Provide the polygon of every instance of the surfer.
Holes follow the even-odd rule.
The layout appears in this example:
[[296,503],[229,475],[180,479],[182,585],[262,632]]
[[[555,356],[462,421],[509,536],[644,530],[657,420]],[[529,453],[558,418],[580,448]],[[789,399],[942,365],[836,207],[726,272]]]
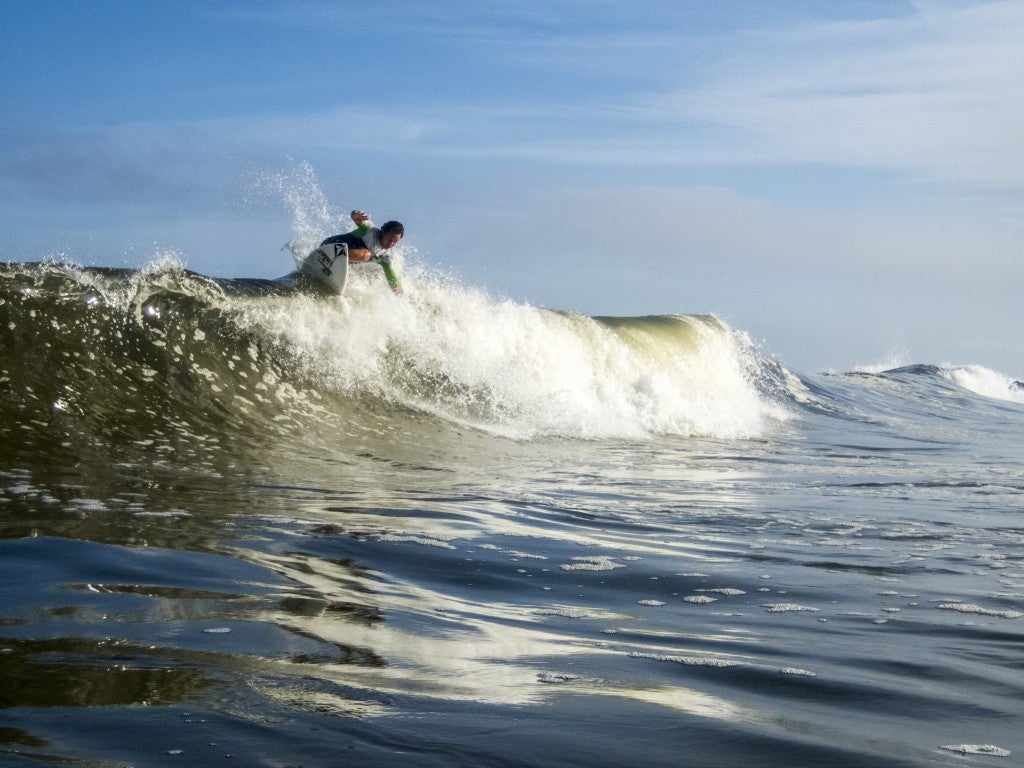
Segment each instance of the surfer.
[[397,245],[404,235],[404,226],[396,221],[388,221],[379,228],[375,227],[368,214],[359,210],[353,210],[350,216],[356,225],[356,229],[348,233],[332,236],[322,241],[321,246],[336,243],[345,243],[348,247],[349,263],[363,263],[371,261],[381,265],[390,288],[397,296],[403,292],[397,273],[391,263],[390,249]]

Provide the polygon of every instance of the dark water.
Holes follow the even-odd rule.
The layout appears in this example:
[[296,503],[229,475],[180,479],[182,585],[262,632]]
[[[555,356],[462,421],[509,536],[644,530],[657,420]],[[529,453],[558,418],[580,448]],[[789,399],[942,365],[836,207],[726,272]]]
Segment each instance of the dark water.
[[277,291],[271,284],[213,281],[172,268],[123,272],[6,264],[0,274],[0,764],[15,766],[303,765],[1016,766],[1024,753],[1024,474],[1020,444],[1024,399],[1007,377],[984,369],[917,366],[875,373],[792,374],[711,317],[592,319],[519,307],[421,277],[401,303],[368,281],[340,303]]

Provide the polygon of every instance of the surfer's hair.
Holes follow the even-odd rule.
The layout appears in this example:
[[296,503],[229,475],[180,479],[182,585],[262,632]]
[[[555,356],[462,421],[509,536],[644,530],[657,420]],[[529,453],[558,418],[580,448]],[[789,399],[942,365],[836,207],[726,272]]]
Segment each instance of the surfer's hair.
[[382,234],[389,234],[393,233],[404,236],[404,227],[399,221],[389,221],[384,223],[380,229]]

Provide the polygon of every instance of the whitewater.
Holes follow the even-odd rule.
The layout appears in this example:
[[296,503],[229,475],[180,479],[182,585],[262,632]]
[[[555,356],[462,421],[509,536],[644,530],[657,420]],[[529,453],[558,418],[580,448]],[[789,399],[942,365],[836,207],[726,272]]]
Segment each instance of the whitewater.
[[[1024,640],[1024,384],[978,365],[929,362],[822,372],[793,371],[714,315],[593,317],[506,300],[424,267],[411,254],[403,266],[404,297],[390,295],[378,270],[355,268],[345,297],[320,297],[276,280],[219,278],[190,272],[178,259],[159,259],[140,269],[98,268],[51,261],[0,263],[0,763],[13,766],[331,765],[734,766],[1013,766],[1024,756],[1020,649]],[[315,241],[319,225],[308,221],[293,234]]]

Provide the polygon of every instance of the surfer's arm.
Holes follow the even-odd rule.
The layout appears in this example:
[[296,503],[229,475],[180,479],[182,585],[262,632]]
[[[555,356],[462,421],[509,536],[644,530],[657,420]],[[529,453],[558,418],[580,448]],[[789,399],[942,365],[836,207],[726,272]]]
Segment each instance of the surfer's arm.
[[350,246],[348,252],[349,258],[348,256],[349,263],[361,263],[371,261],[372,257],[370,250],[364,247],[354,247]]
[[368,214],[359,210],[353,210],[350,215],[352,220],[356,225],[356,228],[350,233],[362,238],[373,224]]
[[321,245],[336,243],[344,243],[348,246],[349,262],[354,263],[365,262],[371,260],[372,254],[365,244],[355,231],[326,238]]
[[388,283],[392,291],[397,295],[403,294],[403,290],[399,279],[397,273],[389,261],[381,261],[380,263]]

